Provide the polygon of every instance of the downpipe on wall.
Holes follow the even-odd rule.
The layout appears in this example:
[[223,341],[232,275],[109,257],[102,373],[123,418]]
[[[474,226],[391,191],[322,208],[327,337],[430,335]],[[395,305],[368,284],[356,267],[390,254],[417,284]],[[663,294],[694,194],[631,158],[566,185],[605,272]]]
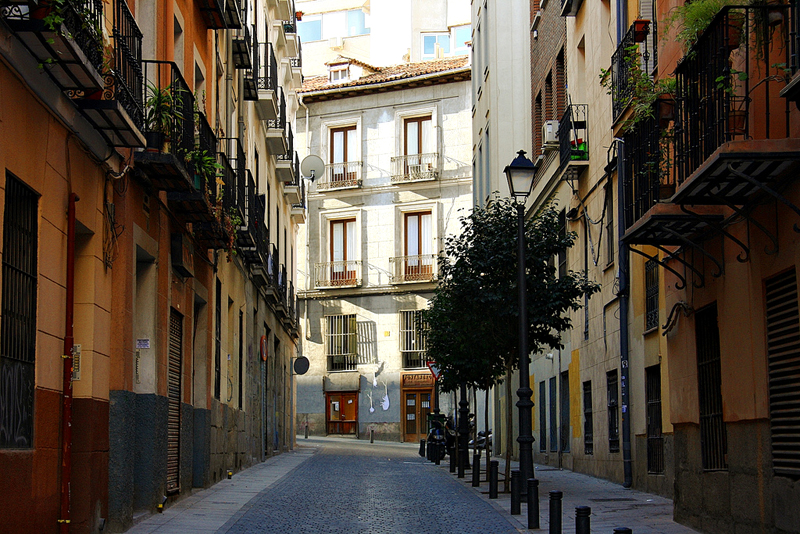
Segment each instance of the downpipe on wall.
[[614,142],[618,144],[617,171],[617,195],[618,203],[617,210],[619,253],[619,282],[620,336],[620,371],[622,406],[622,435],[624,478],[623,486],[629,489],[632,485],[632,470],[630,424],[629,354],[629,322],[628,317],[629,295],[629,256],[628,245],[623,238],[625,229],[624,190],[623,186],[625,178],[624,173],[625,147],[624,140],[615,137]]

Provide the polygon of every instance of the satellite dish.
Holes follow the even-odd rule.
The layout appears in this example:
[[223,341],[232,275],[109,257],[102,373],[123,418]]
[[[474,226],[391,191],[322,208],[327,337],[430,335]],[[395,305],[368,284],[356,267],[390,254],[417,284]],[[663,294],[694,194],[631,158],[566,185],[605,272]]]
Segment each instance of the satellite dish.
[[308,155],[302,160],[300,167],[301,172],[304,177],[309,178],[313,181],[316,178],[322,176],[324,171],[325,165],[322,159],[315,155]]
[[303,375],[308,371],[309,367],[309,361],[307,357],[301,356],[295,360],[294,364],[294,368],[295,374],[299,375]]

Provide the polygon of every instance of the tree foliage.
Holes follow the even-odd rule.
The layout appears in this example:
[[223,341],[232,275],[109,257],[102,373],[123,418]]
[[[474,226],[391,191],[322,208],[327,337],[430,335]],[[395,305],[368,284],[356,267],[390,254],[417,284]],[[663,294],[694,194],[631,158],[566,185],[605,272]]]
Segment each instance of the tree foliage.
[[[427,340],[428,356],[444,371],[439,383],[443,391],[453,391],[462,383],[484,390],[500,383],[507,371],[518,367],[518,344],[519,316],[517,274],[517,241],[518,223],[516,206],[509,200],[494,198],[484,208],[476,207],[470,215],[461,218],[461,234],[445,238],[445,254],[439,259],[440,275],[439,284],[425,314],[429,329]],[[528,344],[531,353],[546,347],[561,348],[561,333],[572,326],[568,311],[580,309],[580,298],[599,289],[597,285],[587,280],[585,274],[570,272],[558,278],[553,256],[573,245],[576,234],[560,231],[557,210],[551,204],[525,222],[526,249],[527,306],[529,323]]]

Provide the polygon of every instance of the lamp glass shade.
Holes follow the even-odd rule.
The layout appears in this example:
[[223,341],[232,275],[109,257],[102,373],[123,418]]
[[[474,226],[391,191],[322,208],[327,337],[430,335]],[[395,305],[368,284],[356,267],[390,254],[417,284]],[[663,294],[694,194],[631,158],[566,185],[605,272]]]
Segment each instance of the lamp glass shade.
[[529,196],[533,185],[533,180],[536,170],[534,164],[526,157],[524,151],[519,151],[517,157],[504,169],[508,182],[511,195],[515,197],[521,197],[525,198]]

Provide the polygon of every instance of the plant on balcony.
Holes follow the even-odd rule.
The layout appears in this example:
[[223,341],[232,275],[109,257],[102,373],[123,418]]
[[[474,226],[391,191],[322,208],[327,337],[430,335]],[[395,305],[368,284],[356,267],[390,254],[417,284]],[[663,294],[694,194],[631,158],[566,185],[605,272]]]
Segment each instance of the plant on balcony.
[[147,146],[151,148],[155,148],[168,153],[171,132],[175,120],[183,120],[182,110],[183,106],[182,88],[173,88],[171,83],[162,89],[149,82],[147,82],[147,96],[145,102],[145,118]]
[[664,20],[665,27],[664,38],[669,38],[670,30],[674,27],[678,28],[675,38],[681,43],[685,51],[689,50],[723,7],[731,5],[742,5],[741,0],[692,0],[672,9],[670,13]]
[[222,169],[221,165],[217,163],[215,155],[209,153],[205,150],[201,150],[197,148],[187,153],[185,159],[186,163],[192,166],[194,170],[195,188],[199,190],[205,185],[207,187],[209,182],[216,177],[217,171]]

